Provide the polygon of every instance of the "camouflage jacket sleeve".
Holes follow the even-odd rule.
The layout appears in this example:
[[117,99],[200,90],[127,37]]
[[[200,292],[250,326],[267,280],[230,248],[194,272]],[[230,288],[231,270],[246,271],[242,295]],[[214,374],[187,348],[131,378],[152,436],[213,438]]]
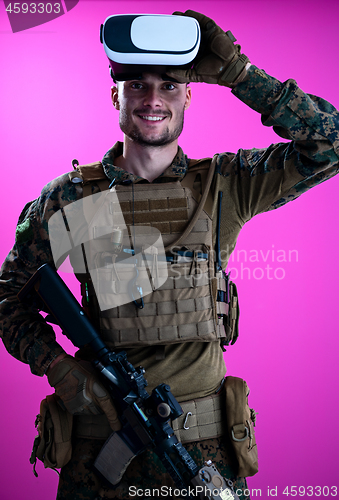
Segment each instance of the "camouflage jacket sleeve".
[[46,186],[38,199],[26,205],[20,216],[16,230],[15,244],[1,268],[0,283],[0,334],[6,348],[11,355],[24,362],[29,364],[32,373],[42,376],[46,371],[52,360],[64,351],[56,341],[53,329],[36,310],[19,302],[17,298],[17,293],[41,264],[48,263],[53,264],[48,232],[48,219],[63,205],[69,203],[77,197],[76,186],[67,181],[69,176],[65,175],[55,180]]
[[236,86],[232,93],[262,116],[262,123],[266,126],[271,126],[279,136],[290,141],[274,144],[264,149],[239,150],[237,154],[224,153],[219,156],[218,170],[227,185],[228,194],[232,197],[235,209],[242,224],[258,213],[277,208],[296,198],[309,189],[335,175],[338,171],[339,141],[339,115],[337,110],[324,99],[303,93],[293,79],[282,83],[252,65],[249,70],[249,78]]

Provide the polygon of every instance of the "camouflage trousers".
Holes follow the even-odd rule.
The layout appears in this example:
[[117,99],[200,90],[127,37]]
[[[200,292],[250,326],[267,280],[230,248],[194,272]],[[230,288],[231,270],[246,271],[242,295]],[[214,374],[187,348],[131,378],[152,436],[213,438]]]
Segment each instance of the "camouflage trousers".
[[[73,451],[71,460],[61,471],[57,496],[57,500],[103,500],[110,499],[129,500],[134,497],[138,500],[144,500],[152,498],[163,498],[167,500],[183,500],[179,492],[168,473],[165,472],[161,462],[153,452],[146,451],[134,458],[126,471],[120,484],[115,489],[104,487],[92,469],[94,461],[105,441],[100,440],[77,438],[73,444]],[[234,489],[241,500],[249,500],[243,493],[247,486],[245,478],[235,477],[232,467],[231,454],[228,444],[223,438],[216,438],[197,442],[185,444],[185,447],[199,467],[207,460],[212,460],[225,478],[234,481]]]

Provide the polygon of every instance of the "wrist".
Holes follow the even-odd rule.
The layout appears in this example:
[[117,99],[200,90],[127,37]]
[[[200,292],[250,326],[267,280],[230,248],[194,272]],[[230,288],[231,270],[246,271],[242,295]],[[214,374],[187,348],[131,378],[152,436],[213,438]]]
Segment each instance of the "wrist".
[[249,62],[248,62],[236,79],[233,83],[229,85],[232,89],[236,88],[237,85],[246,81],[249,79],[249,71],[248,73],[249,68],[253,65]]
[[50,371],[56,364],[67,356],[69,355],[65,352],[59,355],[54,359],[53,360],[48,367],[45,373],[48,377],[48,375],[50,372]]

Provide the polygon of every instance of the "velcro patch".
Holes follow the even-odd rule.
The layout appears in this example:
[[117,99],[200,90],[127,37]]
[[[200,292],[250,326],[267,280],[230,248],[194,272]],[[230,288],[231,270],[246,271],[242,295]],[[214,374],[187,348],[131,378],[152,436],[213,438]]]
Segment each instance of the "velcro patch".
[[23,223],[17,225],[16,230],[15,237],[17,244],[21,244],[33,238],[33,228],[31,227],[31,223],[30,219],[26,219]]

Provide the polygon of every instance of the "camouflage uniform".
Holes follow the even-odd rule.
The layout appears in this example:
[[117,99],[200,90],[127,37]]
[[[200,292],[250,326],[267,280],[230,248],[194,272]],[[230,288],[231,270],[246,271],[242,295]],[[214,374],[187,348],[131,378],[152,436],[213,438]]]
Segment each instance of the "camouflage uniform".
[[[168,494],[168,499],[184,500],[181,496],[173,492],[176,488],[169,475],[164,472],[162,464],[156,455],[149,450],[133,459],[118,487],[114,490],[105,488],[91,470],[93,460],[100,451],[104,441],[84,439],[79,438],[76,442],[71,460],[61,471],[57,500],[72,500],[77,499],[92,500],[100,500],[113,499],[126,500],[131,498],[131,493],[137,488],[143,491],[144,495],[137,498],[158,497],[156,490],[163,486]],[[229,441],[225,442],[223,438],[217,438],[186,444],[185,447],[198,465],[209,459],[214,462],[223,476],[234,480],[234,488],[241,500],[246,500],[250,498],[241,492],[247,490],[246,479],[235,477],[231,462],[232,453]]]
[[[216,209],[218,192],[223,191],[220,229],[222,266],[225,268],[242,226],[256,214],[277,208],[294,199],[312,187],[335,175],[338,171],[339,125],[338,113],[332,105],[320,98],[303,93],[292,79],[283,84],[252,65],[249,70],[249,78],[236,86],[232,93],[262,115],[262,123],[266,126],[272,126],[278,135],[292,142],[274,144],[264,149],[240,150],[236,153],[222,153],[218,155],[217,166],[211,189],[215,200],[212,214],[215,234],[217,220]],[[2,267],[0,295],[1,335],[7,350],[18,359],[29,364],[33,373],[42,376],[50,364],[63,350],[56,341],[52,328],[46,324],[39,314],[17,302],[16,293],[41,264],[53,261],[48,236],[48,222],[51,216],[62,207],[82,198],[82,186],[71,183],[67,173],[44,186],[40,198],[26,205],[20,217],[16,232],[16,242]],[[211,395],[215,390],[226,372],[222,352],[217,341],[166,345],[164,360],[157,360],[153,346],[128,349],[128,358],[135,365],[141,365],[145,367],[150,390],[161,382],[167,382],[179,401]],[[122,144],[118,143],[104,156],[102,161],[107,178],[119,181],[148,182],[115,166],[113,159],[122,153]],[[154,182],[166,182],[184,178],[187,169],[188,160],[180,148],[171,165]],[[136,476],[147,474],[140,469]],[[213,444],[215,451],[219,446],[217,442]],[[64,472],[62,477],[72,472]]]

